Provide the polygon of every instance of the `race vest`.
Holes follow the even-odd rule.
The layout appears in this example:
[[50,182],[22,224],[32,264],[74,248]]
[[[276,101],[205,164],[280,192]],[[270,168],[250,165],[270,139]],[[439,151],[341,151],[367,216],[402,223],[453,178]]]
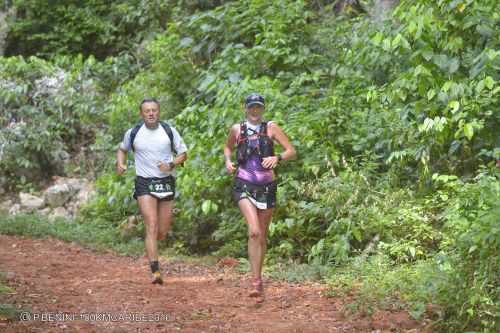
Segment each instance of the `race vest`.
[[[239,165],[244,165],[253,151],[248,142],[247,126],[245,121],[240,123],[240,133],[237,145],[237,160]],[[262,122],[258,134],[257,132],[258,138],[257,152],[261,159],[270,156],[274,156],[273,142],[267,133],[267,122]]]

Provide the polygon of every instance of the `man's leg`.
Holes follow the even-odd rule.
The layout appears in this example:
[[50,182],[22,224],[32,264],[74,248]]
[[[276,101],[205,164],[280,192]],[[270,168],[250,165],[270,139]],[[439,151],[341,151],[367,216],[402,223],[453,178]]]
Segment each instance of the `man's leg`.
[[137,198],[139,207],[144,220],[146,231],[145,244],[147,256],[149,260],[153,277],[153,283],[163,284],[159,268],[157,247],[158,227],[158,203],[157,199],[149,195],[142,195]]
[[150,261],[158,261],[157,246],[158,224],[158,216],[157,211],[158,203],[157,199],[149,195],[142,195],[137,198],[138,204],[142,215],[144,220],[146,231],[145,243],[146,251],[147,256]]
[[158,201],[158,229],[157,240],[163,240],[166,236],[171,227],[173,214],[172,213],[174,199],[170,201]]

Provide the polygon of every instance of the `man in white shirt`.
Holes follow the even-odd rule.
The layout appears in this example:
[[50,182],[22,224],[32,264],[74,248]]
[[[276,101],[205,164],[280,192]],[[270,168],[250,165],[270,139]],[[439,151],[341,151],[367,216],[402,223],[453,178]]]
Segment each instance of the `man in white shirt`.
[[117,172],[121,175],[127,168],[127,154],[130,149],[134,151],[136,174],[134,198],[136,198],[146,226],[146,234],[145,243],[147,256],[149,260],[153,276],[152,283],[162,285],[163,281],[159,266],[157,248],[157,241],[165,238],[172,223],[172,216],[173,200],[175,196],[175,167],[187,160],[187,148],[177,130],[166,123],[160,121],[160,105],[156,99],[144,99],[139,106],[140,112],[143,122],[127,130],[117,152]]

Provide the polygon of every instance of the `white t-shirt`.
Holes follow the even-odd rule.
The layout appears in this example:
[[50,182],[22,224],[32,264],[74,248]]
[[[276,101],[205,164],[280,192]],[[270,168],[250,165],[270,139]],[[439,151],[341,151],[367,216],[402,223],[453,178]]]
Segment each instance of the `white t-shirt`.
[[[164,128],[159,124],[156,129],[149,129],[143,124],[138,131],[134,140],[134,155],[136,174],[138,176],[149,178],[152,177],[165,177],[171,175],[175,176],[175,172],[162,172],[158,167],[158,162],[172,162],[174,158],[171,148],[170,140]],[[187,147],[179,134],[175,128],[170,126],[173,136],[175,149],[177,150],[177,154],[181,154],[187,151]],[[133,128],[129,128],[125,134],[123,140],[120,144],[120,149],[127,151],[131,151],[130,136]]]

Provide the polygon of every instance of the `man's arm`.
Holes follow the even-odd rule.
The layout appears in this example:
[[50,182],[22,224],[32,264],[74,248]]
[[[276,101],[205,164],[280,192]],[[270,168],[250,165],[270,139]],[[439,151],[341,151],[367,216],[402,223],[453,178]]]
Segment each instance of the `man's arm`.
[[178,166],[183,164],[187,159],[187,147],[179,133],[174,127],[171,127],[174,143],[175,149],[178,153],[172,161],[173,162],[166,163],[160,162],[159,167],[162,172],[172,172],[174,168]]
[[116,170],[119,175],[121,175],[126,171],[127,167],[126,161],[127,159],[127,152],[123,150],[120,148],[118,148],[116,156],[117,160],[116,166]]
[[174,165],[174,167],[179,165],[183,163],[187,160],[187,152],[184,152],[184,153],[177,155],[173,161]]

